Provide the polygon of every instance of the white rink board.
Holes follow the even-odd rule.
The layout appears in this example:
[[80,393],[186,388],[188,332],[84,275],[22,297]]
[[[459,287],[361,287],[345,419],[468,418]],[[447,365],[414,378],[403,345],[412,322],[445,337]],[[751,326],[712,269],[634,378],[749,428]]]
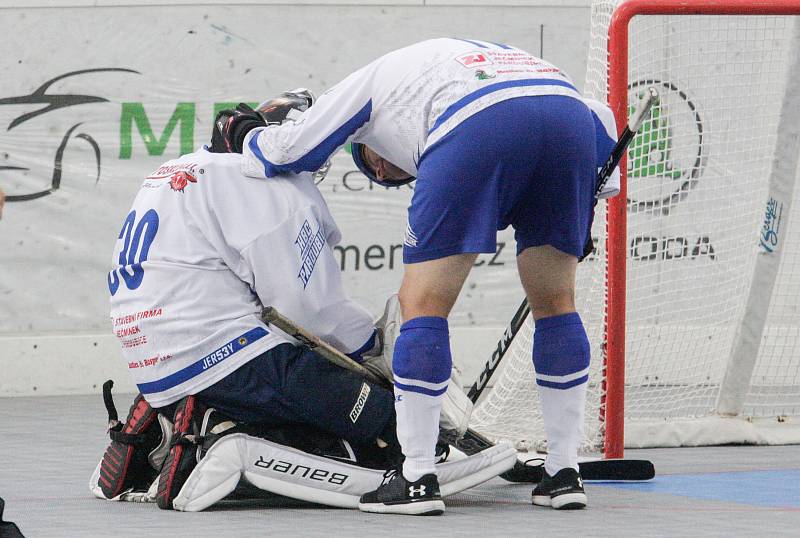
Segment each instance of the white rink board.
[[[322,6],[186,5],[179,6],[14,8],[2,3],[0,73],[0,187],[9,195],[31,194],[48,188],[60,161],[60,190],[37,200],[6,204],[0,231],[0,395],[87,392],[110,375],[127,383],[108,319],[106,276],[118,231],[142,178],[164,161],[207,142],[216,103],[256,102],[301,84],[319,92],[384,52],[430,37],[461,36],[514,44],[562,66],[580,86],[584,76],[589,23],[587,7],[561,2],[532,7],[445,6],[327,5]],[[369,184],[343,152],[338,155],[329,176],[320,186],[342,230],[344,279],[348,291],[377,316],[386,297],[397,289],[401,276],[401,243],[411,188],[390,191]],[[481,255],[451,318],[458,362],[466,365],[466,379],[482,364],[522,298],[514,263],[513,234],[507,231],[497,237],[502,246],[496,255]]]

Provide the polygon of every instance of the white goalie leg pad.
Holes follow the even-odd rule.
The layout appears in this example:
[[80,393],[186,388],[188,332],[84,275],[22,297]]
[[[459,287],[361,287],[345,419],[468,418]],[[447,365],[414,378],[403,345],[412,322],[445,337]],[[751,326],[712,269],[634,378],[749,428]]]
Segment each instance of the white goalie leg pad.
[[234,491],[246,467],[247,441],[258,439],[247,435],[239,433],[227,436],[218,441],[211,447],[189,476],[173,502],[174,510],[191,512],[200,511],[212,505]]
[[[174,509],[184,511],[200,511],[220,500],[234,490],[242,475],[253,485],[263,490],[304,501],[345,508],[357,508],[360,496],[379,487],[390,476],[390,472],[364,468],[353,464],[313,455],[260,438],[237,433],[225,437],[212,446],[191,474],[173,502]],[[450,495],[484,482],[511,468],[516,461],[516,452],[510,444],[501,444],[469,457],[457,461],[447,462],[436,466],[442,495]]]

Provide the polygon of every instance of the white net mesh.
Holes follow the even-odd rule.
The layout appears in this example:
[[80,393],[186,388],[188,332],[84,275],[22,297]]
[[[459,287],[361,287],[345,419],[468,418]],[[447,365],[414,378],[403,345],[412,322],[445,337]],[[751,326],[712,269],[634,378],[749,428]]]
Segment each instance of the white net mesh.
[[[649,84],[659,89],[660,97],[629,150],[626,375],[626,432],[632,425],[714,415],[721,384],[747,303],[767,207],[769,179],[789,62],[789,45],[795,16],[635,16],[630,25],[629,54],[629,103]],[[751,383],[742,414],[767,417],[800,415],[800,232],[785,212],[780,223],[784,251]],[[528,441],[541,448],[544,435],[531,364],[531,321],[514,342],[493,390],[474,411],[474,426],[494,437]],[[600,203],[593,233],[599,239],[597,255],[580,266],[578,302],[592,345],[592,368],[587,409],[585,450],[602,447],[601,400],[605,254],[605,203]],[[591,43],[585,93],[601,100],[607,100],[607,30],[615,2],[593,2]],[[652,444],[645,440],[631,440],[636,445]]]

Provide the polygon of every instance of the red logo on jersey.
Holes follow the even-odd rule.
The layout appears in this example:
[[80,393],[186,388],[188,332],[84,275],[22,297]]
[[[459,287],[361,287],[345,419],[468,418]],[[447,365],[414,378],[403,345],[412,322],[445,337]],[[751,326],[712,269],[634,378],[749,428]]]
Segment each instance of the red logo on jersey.
[[171,175],[169,183],[172,190],[182,192],[189,182],[194,183],[198,182],[195,176],[189,172],[185,171],[179,171]]
[[464,66],[469,68],[482,66],[486,65],[490,65],[493,63],[485,54],[478,52],[472,52],[460,56],[455,59]]

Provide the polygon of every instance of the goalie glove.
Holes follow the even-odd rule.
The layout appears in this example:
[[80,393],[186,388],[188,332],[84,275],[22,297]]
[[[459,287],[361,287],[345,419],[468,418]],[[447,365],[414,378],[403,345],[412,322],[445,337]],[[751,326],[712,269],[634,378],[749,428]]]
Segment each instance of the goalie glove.
[[220,111],[215,119],[212,135],[211,151],[217,153],[242,153],[245,137],[253,129],[270,125],[278,125],[287,120],[294,121],[313,104],[314,97],[310,90],[303,88],[299,88],[294,90],[282,93],[278,96],[264,102],[255,110],[245,103],[241,103],[234,109],[228,109]]

